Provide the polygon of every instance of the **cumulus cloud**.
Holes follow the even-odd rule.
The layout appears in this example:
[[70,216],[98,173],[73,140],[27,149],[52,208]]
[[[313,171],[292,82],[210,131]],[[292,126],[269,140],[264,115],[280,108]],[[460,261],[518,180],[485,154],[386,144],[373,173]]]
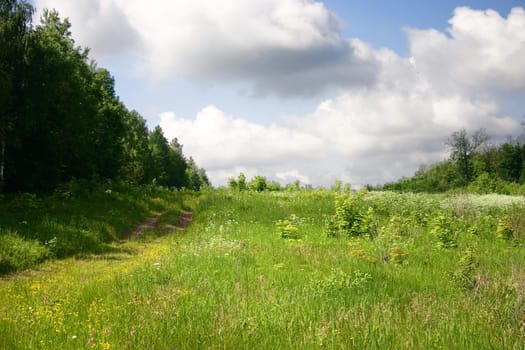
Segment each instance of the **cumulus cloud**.
[[[463,35],[455,34],[449,36],[433,31],[418,31],[416,40],[413,29],[410,34],[412,57],[404,58],[387,49],[375,49],[358,40],[354,41],[355,52],[364,59],[380,63],[380,68],[374,85],[350,89],[336,97],[322,102],[311,114],[285,118],[282,127],[266,127],[228,116],[216,109],[204,110],[195,119],[165,118],[161,125],[179,135],[187,134],[186,144],[191,144],[192,150],[201,159],[203,166],[215,172],[220,165],[223,176],[236,174],[225,170],[241,163],[283,182],[293,178],[318,184],[328,185],[339,178],[358,186],[380,183],[411,175],[423,163],[428,164],[445,159],[447,151],[444,143],[451,133],[462,128],[473,131],[479,128],[486,128],[493,138],[500,138],[517,133],[519,122],[504,113],[497,94],[471,92],[471,80],[477,83],[476,89],[519,89],[521,76],[510,78],[511,73],[525,57],[525,53],[519,54],[521,59],[512,63],[514,67],[501,76],[493,72],[492,64],[476,63],[472,57],[482,51],[497,51],[490,40],[466,47],[462,45],[468,35],[474,36],[475,30],[486,31],[492,22],[493,13],[463,9],[457,10],[451,21],[453,28],[449,31],[456,34],[461,26]],[[522,10],[513,10],[506,23],[496,28],[519,28],[512,17],[521,14]],[[523,41],[509,41],[505,52],[521,52]],[[439,53],[451,61],[435,61],[435,53],[444,37],[446,42]],[[228,159],[214,150],[223,149],[222,141],[228,144]],[[472,21],[469,15],[479,17],[477,22],[461,25],[461,20]],[[502,54],[500,64],[504,65],[506,56]],[[465,69],[464,76],[454,73]],[[215,114],[211,121],[204,115]],[[216,177],[218,181],[224,183],[225,178]],[[251,142],[261,146],[256,150]]]
[[[322,4],[309,0],[226,0],[218,2],[203,0],[183,1],[141,0],[35,0],[37,7],[55,7],[66,16],[72,17],[74,35],[81,43],[94,48],[96,54],[111,55],[127,49],[136,54],[147,73],[158,77],[173,76],[224,82],[250,83],[254,94],[311,95],[338,87],[344,91],[319,104],[315,110],[305,115],[284,118],[277,124],[263,125],[227,113],[214,106],[205,107],[196,116],[182,117],[173,112],[162,113],[159,122],[169,138],[178,137],[187,155],[192,155],[200,166],[206,168],[213,182],[218,185],[242,171],[249,177],[259,173],[282,182],[299,180],[305,183],[329,185],[338,178],[356,185],[382,183],[413,174],[420,164],[438,162],[446,157],[445,141],[452,132],[462,128],[472,131],[484,127],[493,137],[500,138],[517,133],[519,122],[504,113],[501,100],[507,93],[523,93],[525,86],[525,10],[516,7],[505,17],[492,10],[481,11],[463,7],[456,9],[445,32],[429,29],[406,28],[411,55],[403,57],[386,48],[377,49],[358,39],[343,38],[337,17]],[[124,39],[117,26],[133,34]]]
[[470,93],[474,90],[499,90],[508,91],[523,90],[525,86],[525,67],[522,63],[525,56],[525,10],[519,7],[512,9],[506,19],[497,12],[492,10],[480,11],[461,6],[454,11],[454,15],[449,21],[450,27],[445,33],[434,30],[407,29],[410,49],[417,67],[435,89],[442,91],[465,89]]
[[263,165],[285,162],[290,158],[302,160],[306,158],[322,156],[319,152],[322,148],[322,140],[309,134],[300,131],[274,125],[264,126],[228,115],[214,106],[208,106],[198,113],[195,119],[188,119],[180,118],[171,112],[160,114],[160,124],[168,138],[178,137],[184,145],[188,153],[194,154],[197,161],[211,168]]
[[116,2],[111,0],[99,1],[84,0],[68,1],[44,0],[35,0],[35,5],[38,11],[35,18],[39,18],[42,15],[43,9],[56,9],[63,18],[68,18],[72,24],[74,33],[74,37],[80,45],[89,47],[95,54],[97,58],[101,58],[114,55],[119,55],[126,52],[130,52],[139,47],[139,34],[130,21],[130,19]]
[[365,59],[359,55],[353,41],[342,37],[338,19],[322,3],[309,0],[225,0],[220,2],[204,0],[152,0],[145,2],[141,0],[35,0],[37,7],[57,8],[64,16],[72,17],[73,32],[82,44],[93,48],[95,55],[119,54],[123,48],[133,50],[140,60],[146,73],[157,78],[172,76],[227,82],[250,82],[254,94],[266,95],[273,94],[285,96],[296,95],[312,95],[330,88],[372,84],[375,80],[378,66],[376,62]]

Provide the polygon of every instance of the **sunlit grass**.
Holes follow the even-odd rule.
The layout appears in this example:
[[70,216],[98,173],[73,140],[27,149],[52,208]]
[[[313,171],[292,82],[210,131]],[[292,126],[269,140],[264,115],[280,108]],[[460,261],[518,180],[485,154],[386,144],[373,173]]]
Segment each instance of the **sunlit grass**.
[[[160,227],[144,234],[142,238],[123,244],[118,252],[44,264],[40,270],[23,273],[0,282],[0,348],[101,349],[315,349],[319,348],[416,349],[524,349],[525,339],[525,253],[522,239],[504,240],[496,236],[497,223],[510,207],[494,205],[487,209],[467,204],[453,205],[447,196],[379,194],[363,194],[364,203],[375,208],[378,234],[372,241],[368,236],[328,238],[325,227],[326,217],[334,214],[335,207],[333,193],[238,193],[215,191],[204,194],[196,204],[193,224],[185,231],[169,230],[176,219],[174,214],[163,219]],[[438,245],[439,237],[431,235],[435,215],[450,215],[457,239],[457,247],[443,248]],[[293,215],[298,237],[283,238],[276,223]],[[488,222],[480,219],[490,215]]]

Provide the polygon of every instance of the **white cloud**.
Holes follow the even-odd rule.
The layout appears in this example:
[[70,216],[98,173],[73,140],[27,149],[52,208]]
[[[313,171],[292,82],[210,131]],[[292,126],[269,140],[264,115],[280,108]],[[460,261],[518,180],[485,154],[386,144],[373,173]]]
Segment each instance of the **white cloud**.
[[382,183],[412,174],[423,163],[429,164],[446,158],[445,141],[453,131],[463,128],[472,131],[482,127],[487,128],[492,136],[500,137],[514,133],[519,123],[510,117],[503,117],[497,105],[488,101],[468,101],[459,96],[445,97],[428,94],[410,94],[390,90],[369,89],[342,95],[335,99],[324,102],[310,115],[286,119],[285,127],[261,125],[228,115],[213,106],[205,108],[193,119],[178,118],[173,112],[161,114],[161,126],[169,138],[178,137],[184,146],[185,153],[194,157],[199,165],[207,169],[213,182],[224,185],[228,177],[237,175],[242,171],[249,177],[259,173],[286,184],[299,179],[303,183],[329,185],[337,179],[343,179],[358,187],[367,184]]
[[373,83],[377,70],[377,62],[361,59],[353,42],[342,37],[338,20],[322,3],[309,0],[225,0],[221,1],[195,0],[151,0],[146,2],[141,0],[34,0],[37,7],[57,8],[62,15],[71,17],[74,34],[82,44],[92,47],[95,57],[121,53],[125,46],[139,56],[146,74],[160,79],[172,76],[231,82],[250,82],[254,94],[301,95],[312,95],[331,87],[343,87]]
[[305,184],[311,184],[311,181],[309,177],[302,174],[296,169],[291,169],[293,170],[282,171],[284,172],[278,172],[275,174],[276,178],[280,180],[285,183],[291,183],[298,180],[302,183]]
[[378,88],[348,93],[323,103],[311,115],[289,121],[299,130],[316,136],[324,140],[324,153],[333,155],[333,164],[340,167],[342,162],[346,164],[330,182],[338,178],[349,177],[352,183],[358,185],[382,183],[413,174],[420,164],[440,161],[446,157],[445,141],[453,131],[463,128],[472,131],[482,127],[487,129],[491,136],[500,138],[515,133],[519,124],[516,120],[502,115],[498,105],[490,101],[469,100],[459,96],[437,96],[429,92],[425,94],[405,92]]
[[[368,183],[382,183],[413,174],[420,164],[438,161],[446,157],[445,141],[453,131],[464,128],[470,131],[483,127],[494,137],[502,138],[518,132],[519,122],[502,112],[502,97],[511,92],[523,93],[525,88],[525,10],[514,8],[506,18],[491,10],[478,11],[467,8],[456,8],[447,33],[434,30],[407,29],[411,57],[404,58],[387,49],[375,49],[358,39],[342,38],[337,18],[321,4],[310,0],[194,1],[86,0],[65,1],[53,0],[36,0],[37,6],[54,6],[72,18],[74,34],[85,44],[105,54],[114,54],[113,42],[122,49],[135,50],[149,71],[159,76],[173,75],[218,81],[231,81],[252,84],[255,93],[283,95],[309,95],[328,88],[343,87],[345,91],[319,104],[313,113],[283,119],[280,124],[263,125],[230,115],[214,106],[206,107],[194,117],[182,118],[172,112],[162,113],[160,123],[168,138],[178,137],[184,147],[185,154],[193,156],[199,165],[205,167],[215,185],[224,184],[227,178],[242,171],[249,177],[260,174],[285,182],[297,179],[305,183],[329,185],[339,178],[358,186]],[[107,14],[114,14],[124,29],[128,25],[133,35],[128,41],[120,39],[122,33],[113,29]]]
[[[298,162],[302,162],[320,158],[323,149],[322,140],[315,136],[300,131],[274,125],[261,125],[228,115],[214,106],[208,106],[198,113],[194,119],[179,118],[172,112],[163,113],[160,117],[160,124],[167,138],[177,137],[184,146],[184,153],[193,156],[197,163],[208,170],[222,174],[221,170],[230,169],[237,171],[239,167],[246,169],[258,169],[262,170],[266,167],[286,164],[291,160]],[[218,181],[223,181],[228,177],[237,174],[229,173]]]
[[187,150],[202,162],[202,166],[215,172],[219,167],[223,173],[222,184],[228,176],[237,175],[226,170],[237,165],[249,166],[268,176],[285,182],[293,177],[303,176],[315,184],[329,185],[339,178],[358,186],[381,183],[410,175],[423,163],[432,163],[446,158],[445,142],[452,132],[462,128],[472,131],[485,127],[493,137],[500,138],[516,133],[519,123],[514,119],[505,115],[495,96],[469,96],[463,89],[441,90],[429,83],[430,77],[423,74],[411,58],[403,58],[386,49],[375,50],[360,42],[356,42],[359,54],[381,63],[381,69],[375,86],[349,90],[335,98],[323,101],[312,114],[285,118],[283,127],[258,125],[241,119],[232,117],[213,107],[205,108],[194,120],[178,118],[171,114],[163,115],[161,126],[177,135],[185,135],[184,145],[188,145]]
[[72,25],[75,40],[82,46],[88,46],[94,54],[96,59],[102,59],[107,56],[118,55],[125,53],[129,53],[134,49],[138,48],[139,34],[130,21],[130,19],[116,1],[110,0],[98,1],[84,0],[68,1],[46,0],[35,0],[35,5],[38,11],[35,18],[39,19],[43,12],[44,8],[57,10],[62,18],[69,18]]
[[454,12],[454,16],[449,20],[450,26],[447,33],[431,30],[407,29],[410,49],[418,68],[436,90],[446,91],[462,89],[475,90],[493,89],[506,91],[521,90],[525,89],[525,66],[522,62],[525,56],[525,9],[517,7],[511,10],[507,18],[502,17],[496,11],[490,10],[483,11],[475,10],[465,7],[459,7]]

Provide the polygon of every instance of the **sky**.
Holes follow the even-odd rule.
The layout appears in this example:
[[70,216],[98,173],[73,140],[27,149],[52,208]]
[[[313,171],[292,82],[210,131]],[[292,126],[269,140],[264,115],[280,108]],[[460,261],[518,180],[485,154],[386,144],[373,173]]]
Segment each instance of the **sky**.
[[90,56],[113,74],[116,80],[116,92],[127,107],[138,111],[146,120],[150,129],[160,124],[167,139],[178,138],[187,157],[192,156],[206,171],[214,186],[226,185],[228,178],[243,172],[249,179],[258,174],[283,184],[297,181],[315,186],[329,186],[339,179],[357,189],[367,184],[376,185],[411,176],[422,165],[429,165],[448,158],[446,139],[461,127],[471,132],[484,127],[494,143],[521,134],[525,111],[525,0],[462,1],[378,0],[358,1],[328,0],[323,2],[308,0],[148,0],[33,0],[38,17],[43,8],[56,8],[62,17],[71,19],[74,42],[91,50]]

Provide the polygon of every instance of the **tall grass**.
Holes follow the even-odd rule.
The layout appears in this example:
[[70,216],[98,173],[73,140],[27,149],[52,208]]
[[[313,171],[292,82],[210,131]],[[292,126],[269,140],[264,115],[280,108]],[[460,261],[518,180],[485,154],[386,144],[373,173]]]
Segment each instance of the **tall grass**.
[[0,198],[0,275],[32,267],[49,258],[60,258],[105,252],[115,249],[113,242],[123,239],[141,222],[154,213],[180,209],[181,203],[181,195],[153,186],[140,187],[119,183],[98,184],[85,181],[77,181],[62,186],[50,195],[22,194]]
[[[76,261],[68,260],[45,266],[43,271],[29,273],[0,282],[0,348],[123,349],[311,349],[327,348],[372,349],[525,349],[525,252],[523,244],[523,226],[517,218],[510,239],[498,237],[496,231],[501,218],[515,216],[524,205],[518,198],[515,204],[478,203],[482,198],[469,199],[438,196],[385,193],[360,193],[357,202],[368,225],[374,225],[377,234],[327,237],[326,221],[337,211],[334,194],[327,192],[262,193],[214,191],[202,196],[195,206],[194,222],[186,231],[174,230],[171,235],[162,234],[175,218],[166,218],[159,228],[146,234],[144,240],[125,243],[123,247],[129,250],[141,250],[140,254],[114,254]],[[456,246],[442,246],[437,232],[450,227]],[[294,238],[283,236],[278,223],[286,220],[297,229]]]

